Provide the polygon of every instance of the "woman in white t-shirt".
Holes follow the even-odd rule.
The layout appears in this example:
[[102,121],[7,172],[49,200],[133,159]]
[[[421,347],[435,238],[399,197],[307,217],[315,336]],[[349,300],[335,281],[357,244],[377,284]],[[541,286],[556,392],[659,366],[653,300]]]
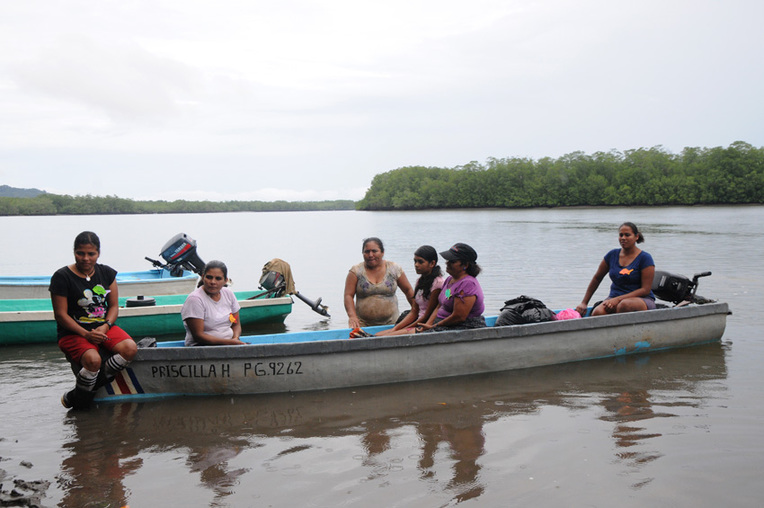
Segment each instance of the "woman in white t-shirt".
[[241,333],[241,324],[239,318],[240,306],[232,290],[226,286],[228,279],[227,267],[223,262],[214,260],[205,265],[202,275],[201,285],[188,296],[181,310],[181,315],[186,329],[185,346],[212,345],[239,345],[246,344],[239,339]]

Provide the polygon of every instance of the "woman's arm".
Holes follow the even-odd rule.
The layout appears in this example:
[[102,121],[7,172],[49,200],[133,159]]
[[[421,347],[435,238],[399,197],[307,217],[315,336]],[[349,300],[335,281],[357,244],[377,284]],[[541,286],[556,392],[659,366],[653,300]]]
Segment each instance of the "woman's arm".
[[409,326],[417,320],[418,314],[418,308],[412,307],[404,318],[391,329],[391,331],[395,331],[403,329]]
[[418,315],[418,305],[414,298],[414,290],[412,286],[406,277],[405,272],[401,271],[401,273],[397,281],[399,287],[403,293],[410,305],[412,309],[416,309]]
[[115,323],[118,317],[119,309],[118,284],[117,286],[116,278],[109,287],[109,291],[106,296],[107,306],[108,308],[106,316],[106,320],[109,324],[104,323],[95,329],[101,332],[105,335],[108,331]]
[[419,332],[424,329],[430,329],[434,327],[434,323],[441,305],[438,303],[429,317],[426,322],[418,323],[416,328]]
[[414,297],[415,295],[414,289],[406,277],[405,272],[401,271],[401,273],[397,280],[398,286],[401,290],[406,298],[410,306],[410,310],[408,314],[401,323],[397,324],[393,329],[400,329],[405,327],[416,321],[419,315],[419,307]]
[[447,317],[435,324],[436,327],[445,327],[452,326],[465,322],[477,299],[477,295],[467,295],[462,297],[457,297],[455,296],[453,312]]
[[[204,329],[204,320],[199,318],[186,318],[185,321],[191,334],[197,342],[210,345],[238,345],[245,344],[236,336],[230,339],[219,338],[205,332]],[[238,321],[238,312],[237,314],[237,323]]]
[[435,314],[437,309],[439,305],[439,295],[441,291],[441,288],[431,290],[430,296],[429,296],[427,309],[420,320],[418,320],[418,323],[424,323],[428,322],[429,318]]
[[240,320],[239,315],[239,311],[231,314],[234,320],[233,325],[232,323],[233,337],[231,337],[235,340],[240,340],[241,332],[242,334],[242,329]]
[[346,278],[344,293],[344,304],[346,312],[348,316],[348,323],[350,328],[356,328],[360,326],[360,322],[357,316],[355,306],[355,298],[357,281],[358,281],[357,277],[354,273],[349,272]]
[[414,296],[414,290],[403,271],[397,280],[398,286],[406,298],[410,306],[410,310],[404,319],[393,327],[393,330],[400,330],[410,325],[416,321],[419,315],[419,307]]
[[594,275],[589,284],[583,299],[580,304],[576,306],[576,311],[580,313],[582,316],[585,315],[589,301],[598,288],[600,284],[610,269],[604,259],[600,263],[597,270]]
[[466,295],[462,297],[454,296],[454,304],[452,313],[450,315],[436,323],[435,322],[440,305],[435,307],[426,322],[417,326],[423,329],[430,329],[438,327],[445,327],[454,326],[464,322],[469,315],[477,299],[477,295]]

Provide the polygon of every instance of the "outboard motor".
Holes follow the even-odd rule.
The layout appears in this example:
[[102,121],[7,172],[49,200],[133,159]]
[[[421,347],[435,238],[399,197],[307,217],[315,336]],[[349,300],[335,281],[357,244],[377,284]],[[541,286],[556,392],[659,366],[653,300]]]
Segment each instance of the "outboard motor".
[[263,274],[259,282],[261,288],[264,289],[270,293],[274,293],[274,296],[282,296],[285,290],[286,285],[285,278],[282,274],[275,271],[270,271]]
[[202,275],[205,264],[199,257],[196,252],[196,241],[188,236],[184,233],[179,233],[170,239],[162,248],[160,254],[162,258],[166,261],[166,266],[156,260],[146,257],[155,266],[161,267],[167,269],[174,276],[179,277],[183,275],[183,270],[189,270]]
[[266,294],[272,294],[277,297],[286,294],[293,294],[298,298],[309,306],[315,312],[325,316],[330,317],[327,306],[322,305],[322,297],[315,301],[304,296],[294,288],[294,284],[291,272],[291,268],[287,262],[280,259],[276,258],[265,264],[259,283],[260,288],[266,290]]
[[653,282],[652,290],[657,298],[674,303],[678,303],[686,299],[689,293],[690,280],[686,276],[678,275],[663,271],[656,271]]
[[656,298],[678,304],[685,302],[701,303],[708,300],[696,295],[698,283],[698,279],[702,277],[710,276],[712,272],[703,272],[694,275],[692,280],[682,275],[678,275],[663,271],[656,271],[654,277],[652,286],[652,290]]

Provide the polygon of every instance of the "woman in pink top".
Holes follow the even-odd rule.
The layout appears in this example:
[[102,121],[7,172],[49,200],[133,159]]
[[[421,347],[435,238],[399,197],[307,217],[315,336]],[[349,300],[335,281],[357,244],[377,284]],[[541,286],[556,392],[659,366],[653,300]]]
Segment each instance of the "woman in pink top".
[[441,268],[438,264],[438,253],[434,247],[427,245],[423,245],[414,252],[414,265],[416,273],[420,276],[415,285],[415,301],[418,307],[418,314],[412,309],[404,314],[403,319],[396,324],[394,328],[377,333],[378,336],[385,335],[392,335],[413,333],[416,326],[426,322],[438,305],[438,297],[444,282]]

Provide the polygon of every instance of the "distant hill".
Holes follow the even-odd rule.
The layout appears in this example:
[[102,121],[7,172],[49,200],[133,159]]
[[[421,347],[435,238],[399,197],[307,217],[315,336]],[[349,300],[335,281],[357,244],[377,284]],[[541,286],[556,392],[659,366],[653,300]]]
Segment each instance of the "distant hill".
[[28,189],[16,188],[5,185],[0,185],[0,197],[32,198],[46,193],[44,191],[37,189]]

